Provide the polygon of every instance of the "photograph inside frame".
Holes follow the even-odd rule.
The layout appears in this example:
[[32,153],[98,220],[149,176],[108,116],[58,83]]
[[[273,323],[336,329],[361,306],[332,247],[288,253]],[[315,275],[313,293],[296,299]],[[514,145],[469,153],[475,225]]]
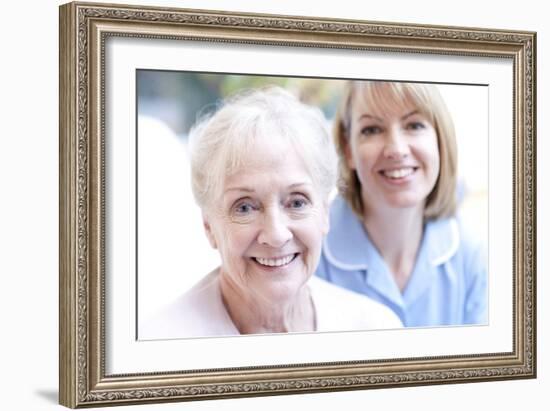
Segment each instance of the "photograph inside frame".
[[488,86],[473,84],[441,84],[368,79],[356,80],[226,74],[138,69],[136,73],[137,100],[136,167],[136,278],[137,340],[154,340],[287,333],[331,332],[488,324]]

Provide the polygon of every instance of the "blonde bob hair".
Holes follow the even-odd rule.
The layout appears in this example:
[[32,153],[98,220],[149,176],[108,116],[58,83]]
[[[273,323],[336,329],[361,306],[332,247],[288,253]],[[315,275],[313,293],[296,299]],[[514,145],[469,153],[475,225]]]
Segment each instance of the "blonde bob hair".
[[[193,193],[197,204],[203,209],[209,208],[216,201],[221,193],[224,178],[236,172],[253,153],[255,144],[269,144],[272,139],[280,139],[291,146],[303,161],[317,190],[326,204],[331,190],[336,184],[337,166],[336,154],[332,144],[327,121],[319,109],[302,103],[292,94],[279,87],[269,87],[261,89],[245,91],[222,101],[217,109],[211,114],[200,119],[191,129],[189,140],[191,163],[191,181]],[[275,153],[284,158],[287,152]]]
[[431,122],[437,134],[440,163],[440,172],[434,187],[428,196],[425,204],[424,215],[425,220],[442,218],[453,215],[456,211],[457,159],[457,149],[453,122],[449,112],[436,86],[430,84],[372,81],[349,81],[335,119],[334,128],[334,136],[336,148],[339,158],[339,179],[338,186],[340,194],[344,197],[358,216],[363,219],[364,210],[361,192],[361,185],[356,172],[348,167],[345,153],[350,137],[352,104],[360,98],[372,111],[382,112],[389,107],[399,107],[406,103],[410,103]]

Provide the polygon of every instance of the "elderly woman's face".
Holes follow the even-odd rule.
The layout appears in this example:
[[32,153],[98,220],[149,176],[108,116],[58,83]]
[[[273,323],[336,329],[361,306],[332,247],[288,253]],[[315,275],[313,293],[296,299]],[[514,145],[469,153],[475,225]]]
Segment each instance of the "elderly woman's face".
[[430,120],[417,109],[412,103],[405,101],[398,105],[385,104],[383,109],[372,104],[367,105],[362,97],[353,99],[351,118],[350,141],[347,152],[348,167],[356,171],[362,187],[362,196],[366,210],[387,207],[397,208],[424,207],[426,199],[433,189],[439,175],[440,164],[437,134]]
[[220,199],[205,215],[205,227],[211,244],[220,251],[222,263],[221,273],[229,283],[239,291],[262,301],[279,301],[293,297],[308,280],[318,264],[322,240],[328,229],[328,214],[323,200],[304,164],[292,147],[285,143],[275,143],[274,136],[269,144],[256,147],[236,172],[225,179]]

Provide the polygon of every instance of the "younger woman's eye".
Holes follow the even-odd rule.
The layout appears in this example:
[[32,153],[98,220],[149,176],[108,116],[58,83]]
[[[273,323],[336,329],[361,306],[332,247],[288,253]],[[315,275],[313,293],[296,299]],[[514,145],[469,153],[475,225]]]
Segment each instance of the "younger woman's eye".
[[407,124],[407,128],[414,131],[424,129],[425,127],[424,123],[419,121],[415,121]]
[[365,136],[368,136],[376,134],[381,132],[382,131],[381,127],[373,125],[369,125],[371,126],[366,126],[361,129],[361,134]]

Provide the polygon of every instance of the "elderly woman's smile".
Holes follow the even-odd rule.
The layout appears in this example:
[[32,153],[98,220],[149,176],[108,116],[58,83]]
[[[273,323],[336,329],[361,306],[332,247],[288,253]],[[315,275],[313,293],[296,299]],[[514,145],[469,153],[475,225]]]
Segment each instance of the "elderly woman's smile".
[[270,258],[268,257],[252,257],[253,260],[262,266],[267,267],[277,268],[284,267],[290,264],[298,255],[298,253],[287,255],[288,256]]

